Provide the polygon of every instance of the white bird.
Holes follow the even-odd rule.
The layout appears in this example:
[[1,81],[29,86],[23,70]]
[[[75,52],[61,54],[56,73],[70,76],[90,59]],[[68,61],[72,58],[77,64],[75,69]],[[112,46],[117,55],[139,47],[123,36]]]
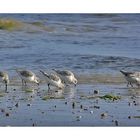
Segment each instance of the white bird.
[[62,80],[62,82],[63,80],[65,84],[74,84],[76,87],[77,82],[78,82],[74,75],[71,71],[66,70],[62,70],[61,72],[61,70],[57,70],[53,69],[58,75]]
[[128,72],[121,70],[120,71],[124,76],[128,83],[127,84],[127,88],[130,84],[131,86],[132,87],[133,87],[133,83],[134,84],[138,86],[140,86],[140,72]]
[[27,81],[28,82],[33,82],[37,84],[38,86],[39,84],[39,79],[32,71],[26,70],[17,70],[19,69],[16,70],[18,74],[22,80],[22,86],[24,82],[26,86]]
[[59,78],[56,74],[50,73],[52,74],[47,74],[47,73],[41,70],[40,71],[46,78],[48,85],[48,90],[50,90],[50,85],[57,87],[60,89],[63,89],[64,87],[64,85],[61,80],[60,77]]
[[5,84],[5,92],[7,92],[7,87],[9,83],[9,77],[7,73],[5,72],[0,71],[0,82],[6,83]]

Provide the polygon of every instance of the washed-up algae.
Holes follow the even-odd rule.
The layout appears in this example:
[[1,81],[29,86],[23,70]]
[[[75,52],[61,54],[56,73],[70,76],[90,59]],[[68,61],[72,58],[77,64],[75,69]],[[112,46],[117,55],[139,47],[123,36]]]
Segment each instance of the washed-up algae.
[[22,27],[23,23],[22,25],[22,22],[11,19],[0,19],[0,30],[6,30],[10,31],[18,29],[21,27]]
[[0,21],[0,30],[13,31],[20,31],[25,30],[23,31],[34,32],[32,33],[42,31],[53,32],[54,30],[54,28],[52,27],[47,26],[43,24],[44,23],[38,21],[36,22],[29,23],[27,22],[23,22],[18,20],[12,19],[1,18]]
[[56,99],[65,99],[64,96],[56,97],[58,96],[52,96],[46,95],[48,96],[45,96],[41,99],[43,100]]
[[34,22],[30,23],[30,24],[41,27],[45,25],[41,22],[38,21]]
[[86,96],[83,95],[79,98],[84,99],[97,99],[98,98],[106,100],[112,100],[112,101],[121,99],[121,96],[117,96],[112,94],[107,94],[105,95],[100,95],[96,96],[98,95]]
[[5,93],[0,93],[0,97],[4,97],[5,95]]
[[34,89],[26,89],[25,91],[26,93],[30,93],[34,92]]
[[140,116],[133,116],[133,118],[137,118],[140,119]]
[[40,28],[45,31],[49,32],[53,32],[54,30],[54,28],[52,27],[47,26],[42,23],[43,22],[37,21],[36,22],[28,23],[30,24],[39,28]]
[[120,98],[122,97],[118,96],[111,94],[107,94],[103,96],[98,97],[101,99],[108,100],[114,100],[112,101],[117,100],[122,99]]

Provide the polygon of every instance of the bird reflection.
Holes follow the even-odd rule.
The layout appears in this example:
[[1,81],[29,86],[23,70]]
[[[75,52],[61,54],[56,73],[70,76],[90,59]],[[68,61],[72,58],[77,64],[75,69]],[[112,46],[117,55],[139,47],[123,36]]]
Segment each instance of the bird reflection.
[[67,86],[64,91],[67,97],[67,98],[71,99],[75,98],[76,88],[71,86]]
[[140,88],[129,88],[128,91],[129,95],[139,95],[140,97]]
[[28,86],[22,86],[22,91],[26,92],[27,93],[34,94],[38,89],[34,87]]
[[47,92],[48,95],[52,95],[54,97],[59,98],[63,96],[64,91],[61,89],[52,89]]

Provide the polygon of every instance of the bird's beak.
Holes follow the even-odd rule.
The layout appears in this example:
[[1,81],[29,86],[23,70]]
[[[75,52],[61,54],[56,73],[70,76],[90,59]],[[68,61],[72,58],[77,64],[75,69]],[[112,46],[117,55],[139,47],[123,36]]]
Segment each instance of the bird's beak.
[[75,87],[77,86],[77,82],[76,78],[74,83]]

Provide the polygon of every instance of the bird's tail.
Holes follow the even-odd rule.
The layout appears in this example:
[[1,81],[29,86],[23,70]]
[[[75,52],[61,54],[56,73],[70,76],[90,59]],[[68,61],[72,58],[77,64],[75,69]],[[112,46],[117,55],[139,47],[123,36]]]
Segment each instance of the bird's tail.
[[49,75],[45,72],[41,70],[39,71],[45,76],[49,78]]
[[57,73],[57,70],[55,69],[51,69],[54,71]]
[[61,71],[60,70],[52,69],[56,74],[61,75]]
[[20,71],[17,67],[15,70],[16,71],[18,75],[20,75]]

